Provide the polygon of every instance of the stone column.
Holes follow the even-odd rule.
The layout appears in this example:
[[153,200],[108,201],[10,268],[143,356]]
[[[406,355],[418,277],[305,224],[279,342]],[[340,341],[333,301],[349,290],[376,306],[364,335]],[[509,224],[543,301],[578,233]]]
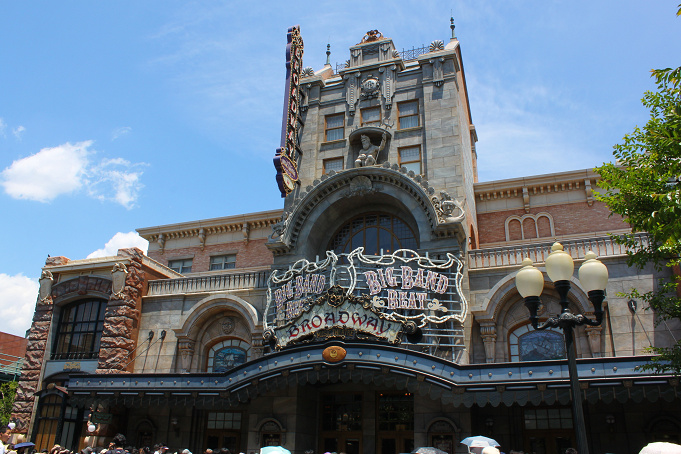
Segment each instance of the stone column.
[[142,269],[142,251],[135,248],[119,250],[119,256],[126,256],[130,260],[127,268],[121,263],[115,265],[112,274],[113,280],[119,282],[118,286],[114,285],[112,293],[107,305],[100,344],[99,359],[97,373],[112,373],[129,372],[129,364],[132,359],[131,353],[135,348],[137,332],[137,326],[139,321],[142,292],[146,279]]
[[22,368],[21,376],[18,382],[16,396],[12,411],[12,417],[16,422],[15,433],[27,434],[35,404],[35,398],[34,393],[39,390],[41,373],[47,347],[50,328],[53,316],[53,298],[51,294],[53,279],[52,273],[48,270],[44,270],[41,275],[39,295],[31,327],[29,331],[26,355]]
[[487,363],[495,363],[495,347],[497,335],[496,330],[496,326],[495,321],[491,320],[489,321],[481,321],[480,324],[481,335],[483,340],[485,350],[486,358]]

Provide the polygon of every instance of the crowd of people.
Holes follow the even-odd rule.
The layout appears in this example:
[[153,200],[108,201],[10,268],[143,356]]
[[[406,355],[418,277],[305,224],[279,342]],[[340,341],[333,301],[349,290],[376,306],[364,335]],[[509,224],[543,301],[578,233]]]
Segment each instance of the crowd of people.
[[[65,447],[55,444],[50,450],[46,449],[38,452],[35,448],[35,444],[29,442],[14,444],[16,445],[9,444],[10,432],[10,428],[5,428],[0,434],[0,454],[170,454],[168,446],[164,443],[159,443],[151,447],[147,446],[139,447],[135,447],[128,444],[126,437],[122,434],[116,434],[111,442],[107,447],[84,447],[80,452],[72,451]],[[230,450],[226,448],[219,449],[206,449],[203,454],[231,454]],[[188,448],[174,452],[173,454],[193,454]]]

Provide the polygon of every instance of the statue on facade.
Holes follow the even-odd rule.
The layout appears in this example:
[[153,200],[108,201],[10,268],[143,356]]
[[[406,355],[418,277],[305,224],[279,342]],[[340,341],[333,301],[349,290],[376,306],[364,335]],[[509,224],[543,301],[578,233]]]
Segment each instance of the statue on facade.
[[358,157],[355,162],[355,167],[370,166],[377,164],[378,155],[384,148],[386,143],[387,135],[384,131],[380,145],[378,146],[372,144],[368,136],[363,134],[360,138],[362,144],[362,148],[359,153]]

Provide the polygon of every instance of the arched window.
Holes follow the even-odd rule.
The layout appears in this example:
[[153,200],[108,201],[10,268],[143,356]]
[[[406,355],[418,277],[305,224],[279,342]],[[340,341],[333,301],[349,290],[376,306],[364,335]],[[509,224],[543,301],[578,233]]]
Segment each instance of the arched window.
[[338,254],[350,252],[358,247],[363,246],[365,255],[380,255],[382,250],[385,255],[400,249],[417,249],[418,247],[415,235],[409,226],[399,218],[392,215],[381,213],[371,213],[357,216],[341,227],[332,238],[328,248]]
[[87,300],[80,300],[63,307],[60,315],[56,333],[55,347],[50,359],[92,359],[98,357],[99,348],[107,302],[102,299],[89,299]]
[[235,367],[244,363],[248,360],[248,356],[250,345],[244,341],[237,339],[229,339],[215,345],[209,350],[207,369],[208,372],[225,372]]
[[560,331],[551,328],[544,330],[535,330],[531,329],[531,325],[526,324],[513,331],[509,336],[510,357],[512,362],[525,361],[532,361],[556,359],[562,359],[566,357],[565,347],[563,335]]

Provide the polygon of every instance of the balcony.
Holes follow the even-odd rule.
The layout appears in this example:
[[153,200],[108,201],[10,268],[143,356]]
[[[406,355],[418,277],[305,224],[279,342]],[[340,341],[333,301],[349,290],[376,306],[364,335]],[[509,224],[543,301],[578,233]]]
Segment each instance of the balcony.
[[[468,263],[469,271],[484,269],[519,266],[524,258],[528,257],[535,263],[543,263],[551,251],[553,241],[532,244],[473,250],[468,252]],[[592,250],[600,258],[609,258],[626,256],[627,250],[626,246],[615,243],[610,236],[586,238],[570,240],[561,240],[565,250],[575,260],[582,260],[587,251]],[[639,246],[645,246],[648,241],[648,235],[644,233],[639,233],[634,236]]]
[[166,279],[150,281],[148,291],[146,296],[158,296],[180,294],[203,293],[221,291],[229,291],[251,289],[267,289],[267,281],[271,271],[267,270],[259,271],[239,273],[192,277],[173,279]]

